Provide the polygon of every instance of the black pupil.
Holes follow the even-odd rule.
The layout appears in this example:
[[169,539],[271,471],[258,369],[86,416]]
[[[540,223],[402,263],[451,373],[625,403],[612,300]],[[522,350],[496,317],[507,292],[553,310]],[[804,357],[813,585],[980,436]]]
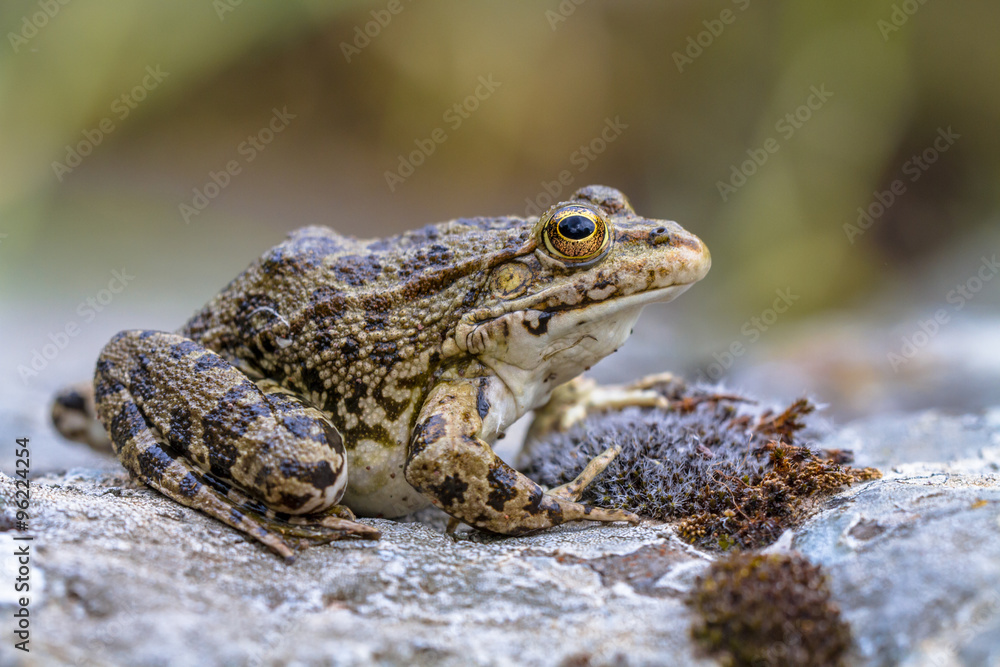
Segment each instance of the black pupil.
[[595,230],[595,225],[593,221],[581,215],[572,215],[561,220],[558,225],[558,231],[564,237],[571,240],[581,240],[586,238],[593,234]]

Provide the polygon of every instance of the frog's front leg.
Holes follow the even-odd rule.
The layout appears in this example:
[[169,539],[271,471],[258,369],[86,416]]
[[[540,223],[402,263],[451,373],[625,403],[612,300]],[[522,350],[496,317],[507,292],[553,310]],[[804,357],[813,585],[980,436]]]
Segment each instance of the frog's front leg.
[[655,390],[657,386],[670,384],[676,378],[670,373],[660,373],[646,376],[626,385],[600,385],[588,377],[579,376],[557,387],[546,404],[536,410],[526,438],[528,444],[542,439],[551,432],[564,432],[587,418],[590,414],[632,406],[666,409],[670,402],[660,393]]
[[457,380],[440,384],[433,389],[421,409],[411,438],[405,473],[408,482],[431,499],[434,504],[456,518],[476,528],[503,534],[518,535],[575,520],[638,522],[638,516],[625,511],[590,507],[558,495],[547,494],[540,486],[504,463],[484,440],[483,423],[490,408],[482,399],[482,384],[492,382],[488,377],[472,380]]
[[348,536],[378,538],[376,529],[341,517],[337,503],[346,487],[346,458],[340,435],[321,413],[266,381],[255,383],[219,355],[180,335],[151,331],[125,331],[114,337],[100,354],[94,379],[98,416],[109,433],[117,457],[134,476],[183,505],[196,508],[252,536],[288,559],[293,553],[284,538],[306,543],[329,541]]

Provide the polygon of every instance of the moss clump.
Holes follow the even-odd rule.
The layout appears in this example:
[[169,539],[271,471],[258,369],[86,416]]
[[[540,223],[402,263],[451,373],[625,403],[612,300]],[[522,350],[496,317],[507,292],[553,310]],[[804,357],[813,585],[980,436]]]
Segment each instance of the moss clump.
[[728,665],[757,665],[782,666],[841,665],[850,646],[850,628],[841,618],[838,606],[831,600],[826,578],[820,567],[797,555],[756,555],[739,553],[713,563],[706,574],[698,580],[688,602],[699,618],[692,627],[692,635],[700,644]]
[[835,460],[811,450],[799,440],[814,406],[803,398],[780,413],[755,409],[745,398],[723,394],[673,381],[654,388],[670,400],[670,409],[634,408],[594,415],[567,432],[551,434],[531,446],[526,473],[550,488],[572,480],[592,457],[612,446],[622,447],[621,453],[589,486],[581,500],[600,506],[620,508],[662,520],[679,520],[678,531],[685,540],[706,548],[725,550],[734,546],[749,550],[772,543],[784,530],[801,522],[816,495],[831,493],[855,482],[881,476],[876,469],[854,469],[841,465],[846,454],[837,451]]

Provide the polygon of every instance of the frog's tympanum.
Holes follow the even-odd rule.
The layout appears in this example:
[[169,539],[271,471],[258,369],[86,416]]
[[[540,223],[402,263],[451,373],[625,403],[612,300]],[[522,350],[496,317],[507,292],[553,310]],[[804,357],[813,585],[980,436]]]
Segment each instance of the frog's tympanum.
[[[556,387],[572,379],[624,343],[644,305],[673,299],[706,274],[711,260],[704,243],[676,223],[639,217],[618,190],[590,185],[537,218],[501,217],[460,219],[381,240],[358,240],[319,226],[301,229],[257,260],[175,333],[145,330],[121,331],[105,346],[97,362],[92,402],[71,391],[57,399],[57,412],[92,403],[120,461],[135,477],[180,503],[198,509],[259,540],[288,559],[296,547],[350,536],[377,538],[379,533],[353,516],[400,517],[432,503],[459,521],[495,534],[518,535],[575,520],[636,522],[635,514],[576,503],[583,483],[547,491],[500,460],[489,446],[505,428],[529,410],[543,408]],[[80,438],[88,432],[77,423],[74,429]]]

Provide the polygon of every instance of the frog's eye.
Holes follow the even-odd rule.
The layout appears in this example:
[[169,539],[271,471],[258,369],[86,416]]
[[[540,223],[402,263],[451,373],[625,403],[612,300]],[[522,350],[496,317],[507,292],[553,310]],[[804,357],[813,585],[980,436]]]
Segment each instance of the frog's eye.
[[582,204],[568,204],[553,209],[544,216],[541,225],[541,237],[545,248],[550,255],[559,260],[574,262],[593,262],[603,257],[609,249],[612,234],[609,228],[609,220],[595,209]]

